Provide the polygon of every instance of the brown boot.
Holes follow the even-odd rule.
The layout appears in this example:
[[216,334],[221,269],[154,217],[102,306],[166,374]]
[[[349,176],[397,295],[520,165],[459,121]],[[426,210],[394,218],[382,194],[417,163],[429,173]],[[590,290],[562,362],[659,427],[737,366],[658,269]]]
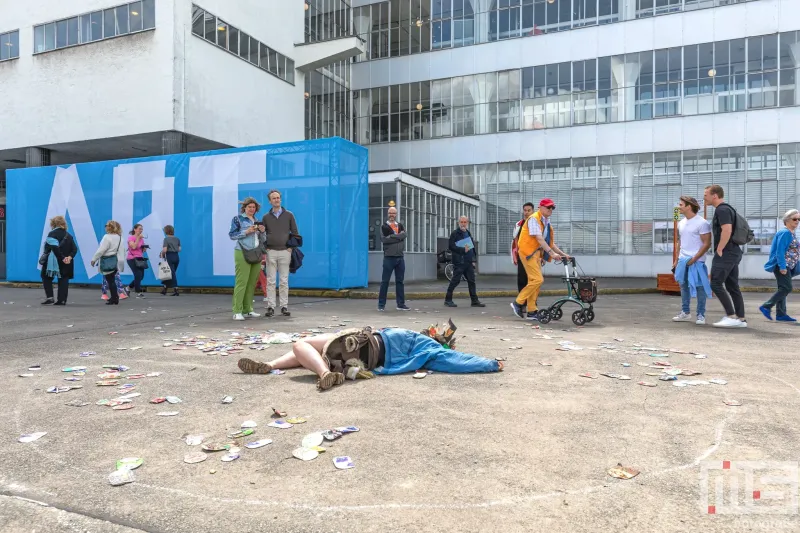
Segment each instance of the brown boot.
[[238,366],[241,371],[246,374],[267,374],[273,369],[269,363],[257,362],[248,358],[243,358],[238,361]]
[[327,390],[337,385],[344,383],[345,378],[344,374],[336,372],[326,372],[317,382],[317,389],[321,391]]

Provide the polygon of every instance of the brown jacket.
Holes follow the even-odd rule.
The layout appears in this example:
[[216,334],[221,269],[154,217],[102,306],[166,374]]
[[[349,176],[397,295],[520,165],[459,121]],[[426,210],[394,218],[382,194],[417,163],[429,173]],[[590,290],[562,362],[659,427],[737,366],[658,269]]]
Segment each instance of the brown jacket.
[[360,355],[362,350],[367,350],[366,370],[372,370],[378,366],[380,351],[379,346],[371,327],[351,328],[337,332],[334,337],[326,343],[322,351],[322,356],[332,372],[344,372],[345,366],[354,366],[346,364],[352,359],[361,360]]

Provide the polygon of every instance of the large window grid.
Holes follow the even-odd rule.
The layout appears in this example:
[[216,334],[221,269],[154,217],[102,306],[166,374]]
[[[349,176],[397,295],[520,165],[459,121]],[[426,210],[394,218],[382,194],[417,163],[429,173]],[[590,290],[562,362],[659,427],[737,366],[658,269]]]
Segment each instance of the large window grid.
[[306,0],[305,29],[305,43],[321,42],[353,35],[351,25],[352,21],[350,1],[345,0]]
[[352,131],[354,120],[352,94],[349,88],[350,84],[350,66],[348,61],[341,61],[309,73],[305,78],[306,107],[305,112],[305,139],[339,136],[348,139],[353,139]]
[[34,26],[34,54],[75,46],[135,33],[151,30],[155,28],[155,0],[141,0],[102,10],[96,11],[69,18]]
[[9,31],[11,32],[0,33],[0,61],[4,61],[19,58],[19,30]]
[[238,28],[231,25],[200,7],[192,5],[192,33],[212,44],[227,51],[245,61],[293,85],[295,81],[295,69],[293,60],[269,47]]
[[[483,224],[475,228],[481,254],[508,254],[514,225],[520,219],[522,203],[546,197],[552,198],[558,206],[552,218],[558,241],[562,248],[576,254],[668,254],[672,252],[672,210],[681,195],[692,195],[702,204],[704,188],[715,183],[724,187],[726,200],[745,216],[756,234],[754,242],[745,246],[747,254],[767,254],[776,230],[783,227],[781,217],[787,210],[800,207],[800,186],[797,169],[800,144],[775,145],[636,154],[568,159],[557,159],[415,169],[408,169],[408,173],[480,198]],[[708,218],[713,217],[713,208],[708,205]]]
[[368,45],[367,50],[358,60],[367,60],[421,53],[446,48],[466,46],[501,40],[531,36],[672,13],[724,6],[756,0],[516,0],[515,0],[390,0],[353,9],[355,31]]
[[369,188],[369,251],[382,251],[380,227],[387,219],[386,211],[391,200],[398,209],[398,219],[406,229],[405,253],[437,253],[437,239],[447,239],[452,231],[458,226],[458,218],[462,215],[468,216],[474,230],[477,223],[476,219],[478,208],[461,200],[433,192],[402,182],[393,181],[386,183],[370,183]]
[[584,124],[607,123],[800,105],[800,90],[796,82],[800,68],[800,32],[792,32],[613,56],[581,61],[526,67],[519,69],[361,90],[358,94],[356,138],[360,144],[389,142],[561,127]]

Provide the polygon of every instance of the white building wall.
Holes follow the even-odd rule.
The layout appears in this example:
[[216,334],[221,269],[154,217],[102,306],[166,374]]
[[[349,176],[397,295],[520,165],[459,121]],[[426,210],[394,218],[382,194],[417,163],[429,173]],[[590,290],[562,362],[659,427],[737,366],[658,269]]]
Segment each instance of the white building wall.
[[33,26],[40,24],[122,4],[124,0],[38,0],[34,1],[0,0],[0,31],[20,29],[20,59],[0,63],[0,149],[15,148],[121,136],[173,129],[172,98],[173,0],[156,0],[156,30],[45,53],[33,56]]
[[[304,79],[301,72],[297,71],[294,86],[191,34],[191,0],[177,0],[176,68],[176,129],[190,134],[235,146],[242,146],[303,140],[304,134]],[[293,60],[295,44],[303,42],[304,28],[303,0],[272,0],[266,3],[258,0],[239,0],[232,2],[225,0],[198,0],[196,4]]]
[[470,136],[368,145],[370,171],[432,167],[515,161],[585,157],[762,145],[800,142],[800,108],[793,107],[686,117],[674,117],[650,120]]
[[[0,31],[20,29],[20,58],[0,64],[0,150],[118,137],[170,130],[177,130],[225,144],[240,146],[302,140],[304,135],[304,77],[298,70],[294,86],[191,34],[192,0],[156,0],[156,30],[33,55],[33,26],[123,4],[126,0],[38,0],[34,2],[0,0]],[[303,41],[304,27],[303,0],[270,1],[268,5],[256,0],[206,0],[199,5],[292,59],[295,45]]]

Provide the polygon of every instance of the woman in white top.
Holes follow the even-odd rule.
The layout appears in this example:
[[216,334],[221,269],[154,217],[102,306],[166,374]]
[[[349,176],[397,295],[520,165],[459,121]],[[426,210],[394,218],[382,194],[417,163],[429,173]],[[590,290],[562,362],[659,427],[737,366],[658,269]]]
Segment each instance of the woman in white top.
[[[98,265],[98,269],[105,278],[109,288],[110,296],[105,305],[118,305],[119,301],[119,296],[115,279],[116,273],[124,271],[125,257],[126,252],[125,247],[121,246],[122,242],[122,228],[118,222],[111,220],[106,223],[105,227],[106,233],[101,241],[97,250],[93,256],[91,263],[92,266]],[[111,269],[108,267],[104,268],[101,259],[104,257],[116,257],[116,263],[115,268]]]

